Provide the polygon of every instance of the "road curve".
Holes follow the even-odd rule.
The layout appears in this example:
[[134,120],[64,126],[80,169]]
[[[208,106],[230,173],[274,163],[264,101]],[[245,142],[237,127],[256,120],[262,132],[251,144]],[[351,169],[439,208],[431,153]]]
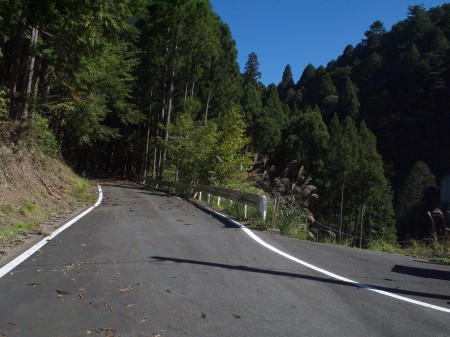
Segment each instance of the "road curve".
[[[207,213],[189,202],[129,183],[111,182],[103,184],[104,200],[101,205],[55,238],[0,280],[0,336],[35,337],[46,336],[181,336],[431,336],[450,336],[450,314],[387,297],[320,273],[277,254],[261,245],[232,223]],[[443,308],[450,308],[450,267],[418,261],[404,257],[295,240],[265,233],[255,233],[265,242],[289,255],[335,274],[384,291]]]

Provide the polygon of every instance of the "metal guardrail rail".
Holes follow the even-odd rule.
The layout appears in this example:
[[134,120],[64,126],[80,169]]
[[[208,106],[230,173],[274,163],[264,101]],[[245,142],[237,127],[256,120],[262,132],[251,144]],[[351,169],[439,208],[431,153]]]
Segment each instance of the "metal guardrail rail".
[[191,193],[200,192],[235,201],[253,207],[258,210],[261,214],[263,222],[265,222],[267,213],[267,197],[264,195],[260,195],[238,190],[207,185],[189,185],[180,183],[164,181],[142,176],[135,177],[145,185],[157,187],[162,186],[170,187],[180,191]]

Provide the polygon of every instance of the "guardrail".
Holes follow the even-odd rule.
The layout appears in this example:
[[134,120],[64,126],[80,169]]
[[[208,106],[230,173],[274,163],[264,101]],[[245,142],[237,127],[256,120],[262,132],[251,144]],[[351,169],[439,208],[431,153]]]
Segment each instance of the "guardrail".
[[210,202],[210,195],[218,196],[218,203],[220,203],[220,198],[224,198],[244,204],[244,218],[246,215],[247,205],[256,208],[261,214],[263,223],[265,222],[267,213],[267,197],[264,195],[260,195],[238,190],[207,185],[189,185],[185,184],[154,179],[148,177],[138,176],[137,178],[145,185],[157,187],[162,186],[170,187],[185,193],[198,193],[201,200],[201,193],[206,193],[208,196],[208,202]]

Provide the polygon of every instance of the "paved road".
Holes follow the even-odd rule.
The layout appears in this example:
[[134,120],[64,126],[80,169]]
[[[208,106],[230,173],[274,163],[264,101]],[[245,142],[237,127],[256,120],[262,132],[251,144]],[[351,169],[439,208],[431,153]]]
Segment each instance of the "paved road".
[[[0,336],[14,337],[117,336],[238,336],[242,337],[263,336],[450,336],[450,314],[387,297],[332,278],[287,259],[258,244],[242,230],[225,221],[217,219],[185,201],[131,184],[110,182],[103,186],[105,198],[100,206],[51,241],[37,253],[0,280]],[[415,261],[409,258],[300,241],[262,233],[256,234],[267,242],[293,256],[347,278],[413,299],[450,309],[450,267]]]

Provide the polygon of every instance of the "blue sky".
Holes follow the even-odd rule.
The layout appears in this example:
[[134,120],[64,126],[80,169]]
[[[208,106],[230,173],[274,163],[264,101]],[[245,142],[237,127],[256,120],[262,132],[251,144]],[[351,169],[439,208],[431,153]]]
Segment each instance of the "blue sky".
[[281,80],[282,74],[286,65],[290,63],[295,82],[299,79],[304,68],[309,63],[317,67],[337,58],[348,44],[357,45],[364,37],[364,33],[375,20],[380,20],[388,30],[397,22],[407,17],[408,5],[424,4],[425,8],[436,7],[449,1],[429,0],[294,0],[211,0],[214,11],[229,25],[238,50],[238,60],[242,71],[249,53],[254,52],[258,55],[262,77],[262,82],[267,85],[271,83],[278,84]]

